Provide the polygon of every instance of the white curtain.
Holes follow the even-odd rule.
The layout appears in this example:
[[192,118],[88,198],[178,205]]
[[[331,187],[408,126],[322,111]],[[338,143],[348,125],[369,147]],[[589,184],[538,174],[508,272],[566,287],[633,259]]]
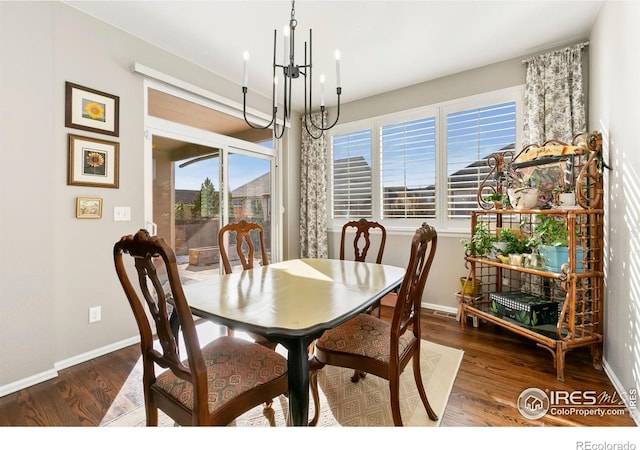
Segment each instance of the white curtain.
[[[303,258],[328,258],[327,239],[327,173],[326,169],[327,159],[327,140],[324,132],[319,139],[313,139],[306,130],[304,117],[302,119],[301,158],[301,181],[300,230],[300,253]],[[317,136],[321,133],[307,119],[307,125],[310,132]],[[319,112],[311,115],[315,123],[321,123],[322,117]]]
[[534,57],[525,62],[527,66],[524,106],[524,124],[523,143],[528,144],[540,144],[549,139],[558,139],[565,142],[571,142],[573,136],[586,131],[582,67],[582,50],[585,44],[580,44]]

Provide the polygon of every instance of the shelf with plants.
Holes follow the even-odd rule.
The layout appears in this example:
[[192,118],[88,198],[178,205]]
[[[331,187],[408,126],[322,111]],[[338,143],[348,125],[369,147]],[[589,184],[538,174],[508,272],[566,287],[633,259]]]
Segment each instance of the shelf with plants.
[[[475,285],[474,295],[460,295],[460,318],[463,329],[468,317],[492,323],[534,340],[553,355],[558,380],[564,380],[564,360],[567,350],[590,345],[594,367],[602,368],[602,319],[604,294],[602,182],[601,137],[595,132],[575,138],[572,146],[551,140],[541,147],[528,145],[518,156],[508,155],[508,162],[501,154],[489,159],[493,169],[485,180],[490,186],[483,182],[478,191],[479,209],[472,212],[470,237],[462,240],[465,250],[465,264],[468,270],[467,282]],[[531,177],[523,177],[518,173],[520,157],[532,150],[544,155],[543,160],[525,159],[529,174],[535,174],[538,167],[530,161],[539,162],[546,171],[551,164],[562,163],[562,174],[567,175],[563,190],[570,186],[574,192],[577,205],[565,207],[557,202],[557,187],[545,189],[540,182],[544,175],[537,180],[538,201],[532,206],[529,199],[525,209],[512,195],[510,206],[497,209],[486,202],[488,190],[501,194],[513,188],[514,183],[531,183]],[[550,147],[562,147],[560,158],[549,157]],[[554,255],[559,249],[563,255],[559,261]]]

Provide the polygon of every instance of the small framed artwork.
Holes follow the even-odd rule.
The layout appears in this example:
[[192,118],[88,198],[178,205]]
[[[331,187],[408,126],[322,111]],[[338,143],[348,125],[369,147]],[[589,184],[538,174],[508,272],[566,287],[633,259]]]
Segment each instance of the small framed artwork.
[[100,219],[102,216],[102,198],[96,198],[78,197],[76,200],[76,218],[83,219]]
[[65,94],[65,126],[68,127],[115,136],[119,136],[119,97],[75,84],[70,82],[66,82]]
[[68,141],[68,178],[67,183],[70,185],[115,188],[119,188],[119,143],[98,139],[69,134]]

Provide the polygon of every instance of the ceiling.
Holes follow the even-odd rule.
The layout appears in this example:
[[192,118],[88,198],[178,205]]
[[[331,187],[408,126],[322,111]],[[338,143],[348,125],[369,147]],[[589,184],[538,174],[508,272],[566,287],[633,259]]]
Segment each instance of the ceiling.
[[[326,102],[329,107],[335,104],[335,48],[341,51],[342,103],[348,102],[444,76],[586,39],[603,1],[397,1],[364,1],[300,0],[295,3],[296,33],[296,64],[303,64],[304,41],[308,39],[308,29],[313,28],[313,68],[314,80],[324,73],[327,79]],[[291,3],[287,1],[64,1],[69,5],[241,85],[243,66],[242,55],[245,50],[249,52],[249,90],[270,97],[273,54],[273,33],[276,28],[279,38],[291,15]],[[302,81],[298,78],[294,95],[294,110],[303,108]],[[277,48],[280,55],[282,45],[279,40]],[[320,97],[315,85],[314,98]]]

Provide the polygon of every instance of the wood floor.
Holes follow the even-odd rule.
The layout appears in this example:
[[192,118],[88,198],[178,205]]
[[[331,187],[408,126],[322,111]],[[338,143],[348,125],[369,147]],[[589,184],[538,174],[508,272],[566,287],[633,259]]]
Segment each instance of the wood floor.
[[[516,406],[517,398],[524,389],[534,387],[547,391],[562,390],[570,391],[587,390],[613,395],[615,391],[605,373],[592,367],[590,353],[585,349],[578,349],[568,353],[566,359],[565,382],[557,382],[551,355],[530,341],[488,324],[483,324],[478,328],[469,327],[463,332],[455,318],[445,314],[425,310],[422,315],[422,337],[433,342],[464,350],[464,356],[441,423],[441,427],[479,426],[636,426],[627,411],[622,415],[548,415],[538,420],[527,420],[519,412]],[[0,426],[98,426],[142,404],[140,354],[138,344],[123,349],[61,371],[57,378],[0,398]],[[389,311],[383,311],[383,317],[389,319]]]

